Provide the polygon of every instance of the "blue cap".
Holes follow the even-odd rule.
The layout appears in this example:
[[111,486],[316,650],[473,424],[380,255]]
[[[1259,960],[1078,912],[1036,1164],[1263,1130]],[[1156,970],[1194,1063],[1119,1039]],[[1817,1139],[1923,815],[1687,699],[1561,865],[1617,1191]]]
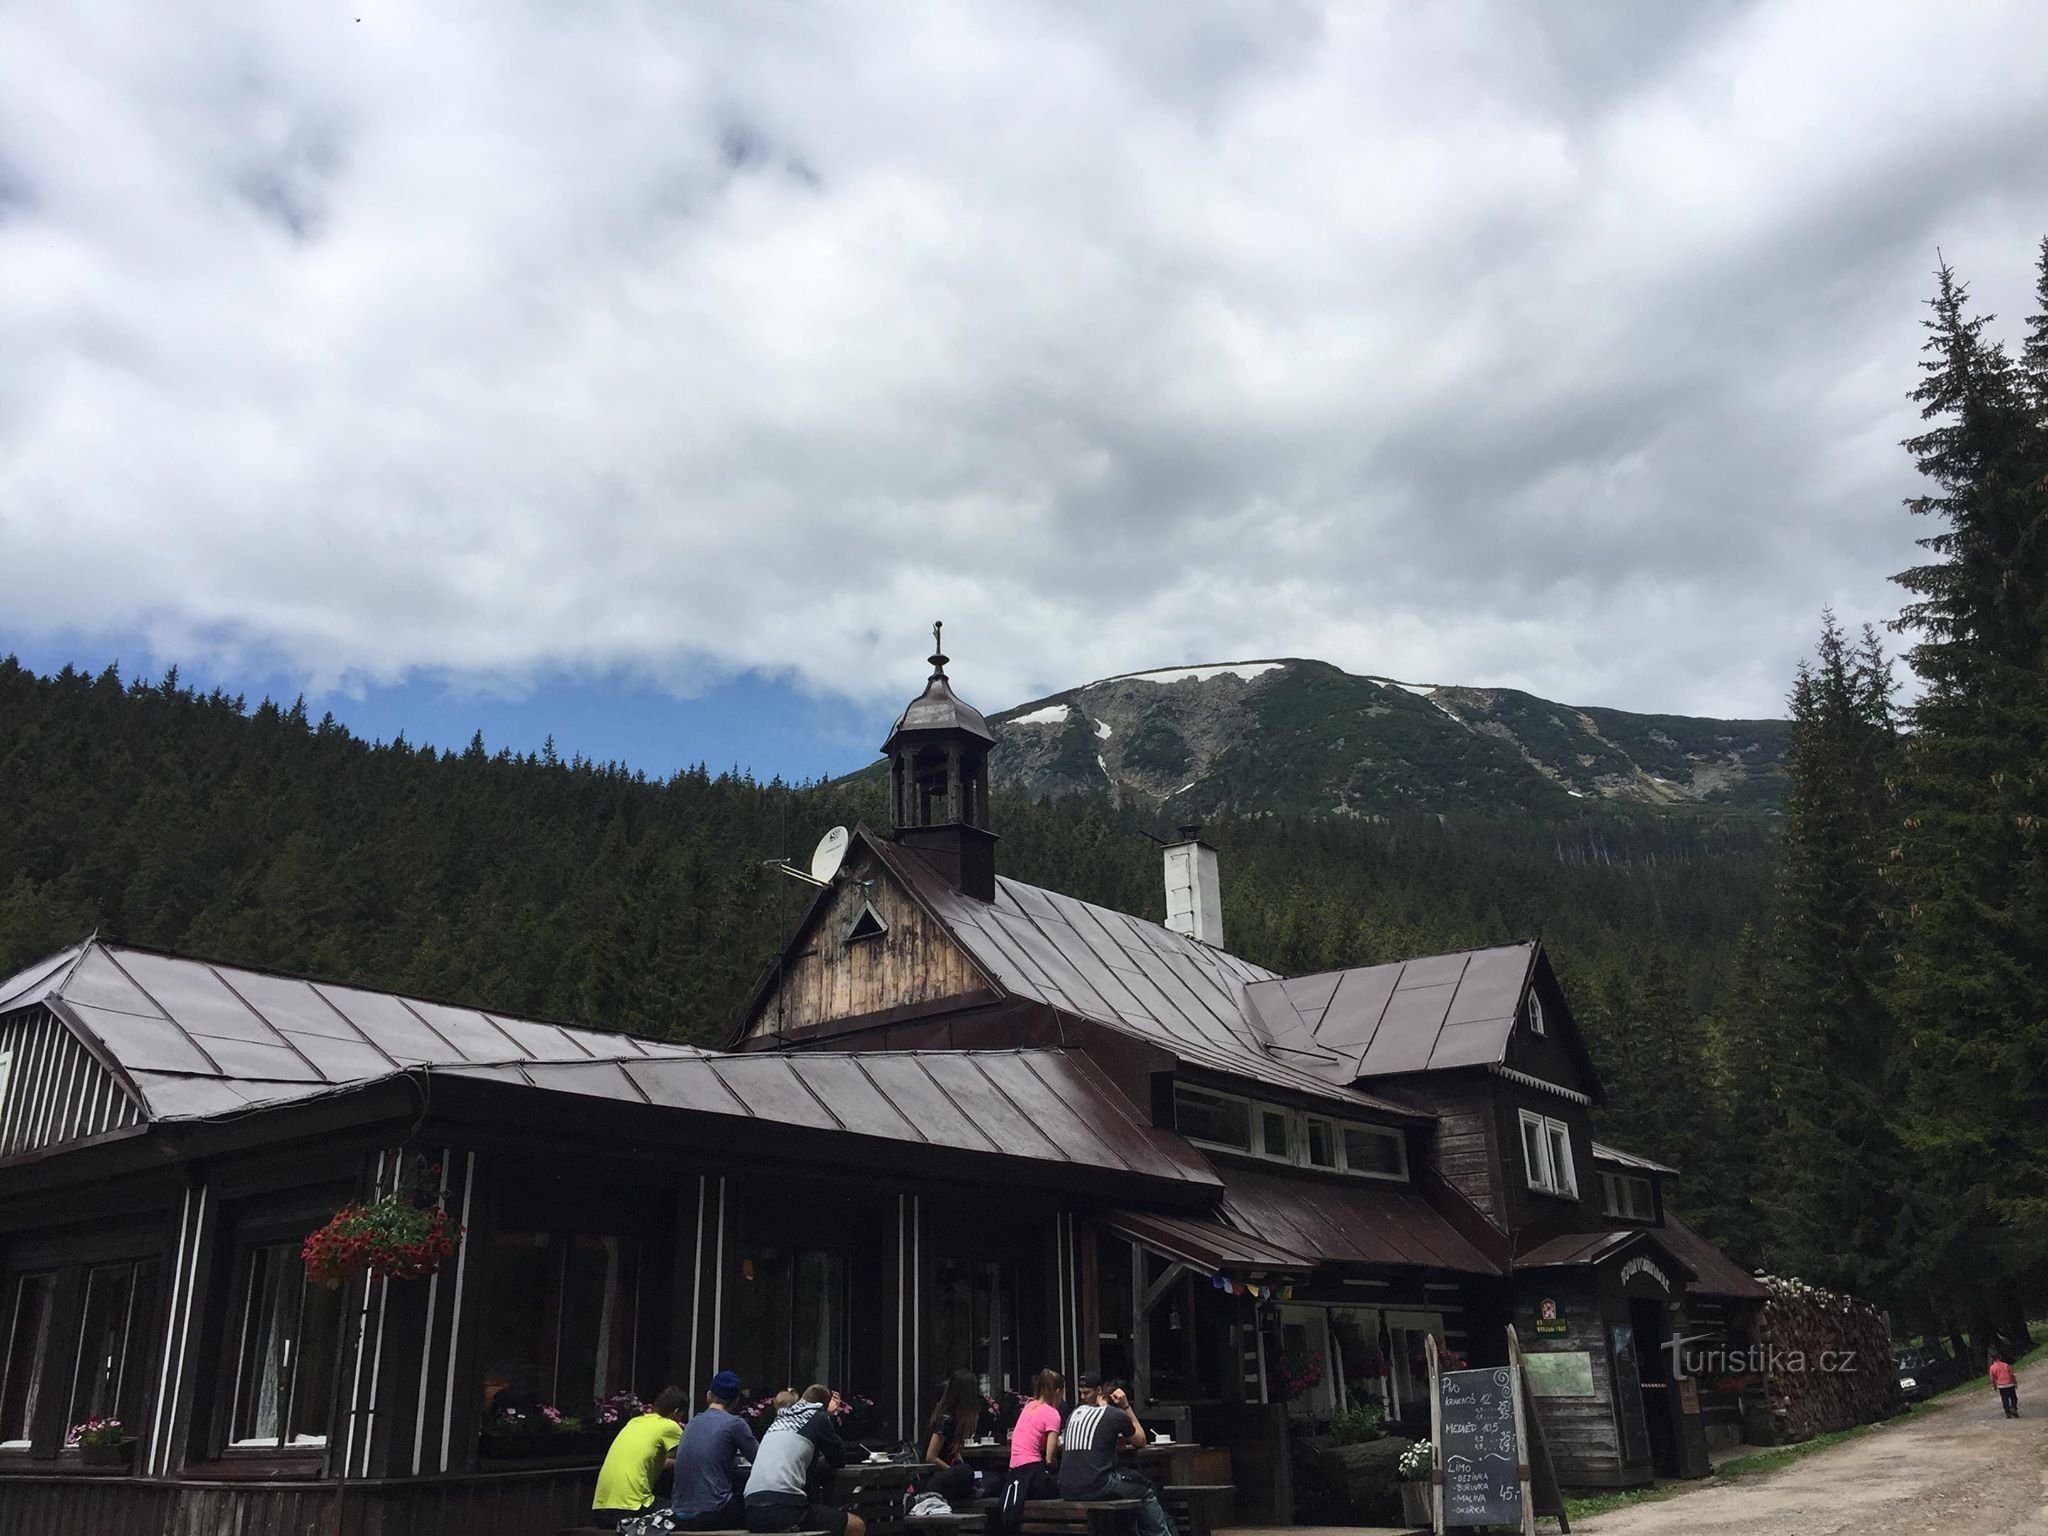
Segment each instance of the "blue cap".
[[742,1389],[742,1384],[738,1374],[730,1370],[722,1370],[712,1378],[710,1389],[713,1395],[723,1401],[729,1401],[738,1397]]

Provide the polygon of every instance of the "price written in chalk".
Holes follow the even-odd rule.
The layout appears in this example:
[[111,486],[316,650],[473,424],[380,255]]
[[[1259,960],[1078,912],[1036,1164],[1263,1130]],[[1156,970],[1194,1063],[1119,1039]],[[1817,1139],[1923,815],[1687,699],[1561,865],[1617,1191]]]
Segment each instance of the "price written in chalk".
[[1443,1510],[1446,1527],[1520,1523],[1521,1515],[1518,1467],[1521,1460],[1515,1425],[1512,1373],[1503,1368],[1443,1373],[1439,1378],[1439,1402],[1443,1465]]

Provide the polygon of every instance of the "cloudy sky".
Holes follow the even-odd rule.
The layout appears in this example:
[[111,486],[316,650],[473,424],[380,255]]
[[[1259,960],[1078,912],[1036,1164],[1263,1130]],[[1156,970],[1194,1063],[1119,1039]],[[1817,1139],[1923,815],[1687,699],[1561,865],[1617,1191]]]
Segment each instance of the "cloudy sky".
[[1887,618],[1915,528],[1901,511],[1919,319],[1938,245],[2016,333],[2048,214],[2048,7],[2041,4],[1224,4],[885,4],[141,3],[0,6],[0,651],[306,694],[370,734],[529,745],[544,737],[660,770],[701,757],[800,774],[855,766],[921,674],[929,620],[944,616],[962,690],[989,710],[1122,669],[1297,654],[1415,680],[1514,685],[1573,702],[1701,713],[1774,714],[1824,602],[1852,620]]

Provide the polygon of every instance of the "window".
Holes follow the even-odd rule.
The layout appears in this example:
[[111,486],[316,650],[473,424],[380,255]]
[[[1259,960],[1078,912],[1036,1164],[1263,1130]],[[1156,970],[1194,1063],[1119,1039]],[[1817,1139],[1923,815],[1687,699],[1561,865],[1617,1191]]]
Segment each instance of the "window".
[[1654,1192],[1651,1180],[1646,1177],[1603,1172],[1601,1176],[1605,1210],[1609,1215],[1625,1219],[1648,1221],[1655,1218]]
[[1250,1106],[1247,1100],[1181,1084],[1175,1084],[1175,1112],[1177,1129],[1190,1140],[1214,1146],[1243,1151],[1251,1150]]
[[842,1253],[813,1249],[800,1249],[746,1242],[728,1273],[725,1296],[732,1313],[728,1362],[748,1384],[770,1392],[786,1385],[801,1388],[813,1382],[836,1384],[844,1382],[848,1331],[847,1262]]
[[1264,1105],[1258,1107],[1259,1143],[1256,1149],[1260,1156],[1285,1161],[1293,1161],[1292,1115],[1286,1110]]
[[238,1342],[228,1441],[235,1448],[311,1447],[327,1443],[340,1319],[340,1291],[307,1284],[298,1242],[253,1247],[242,1256],[240,1276]]
[[1574,1197],[1577,1193],[1570,1144],[1569,1128],[1563,1123],[1523,1110],[1520,1120],[1527,1181],[1530,1188],[1565,1197]]
[[887,927],[871,905],[864,904],[860,913],[847,932],[846,941],[849,945],[855,941],[880,937],[886,933]]
[[1176,1128],[1192,1142],[1313,1168],[1391,1179],[1407,1179],[1404,1134],[1397,1129],[1342,1121],[1176,1082],[1174,1090]]
[[1351,1173],[1375,1177],[1406,1180],[1405,1135],[1394,1129],[1348,1123],[1343,1126],[1343,1148],[1345,1169]]
[[517,1403],[556,1405],[569,1414],[584,1415],[593,1402],[634,1385],[631,1372],[638,1279],[638,1241],[625,1237],[526,1230],[497,1232],[490,1253],[490,1275],[483,1329],[482,1362],[486,1403],[504,1394]]
[[56,1275],[46,1273],[19,1276],[8,1302],[4,1379],[0,1379],[0,1449],[29,1449],[44,1381],[48,1350],[48,1331]]
[[116,1417],[129,1426],[138,1421],[141,1389],[149,1371],[146,1355],[156,1311],[159,1264],[154,1258],[93,1266],[85,1274],[78,1349],[65,1425],[76,1425],[90,1418]]
[[1539,998],[1532,989],[1527,1000],[1528,1027],[1533,1034],[1540,1036],[1545,1034],[1545,1023],[1543,1007]]
[[[1022,1380],[1017,1336],[1017,1290],[1013,1266],[995,1262],[941,1258],[935,1265],[931,1331],[937,1359],[975,1371],[985,1396],[1017,1388]],[[821,1376],[807,1379],[831,1380],[836,1378]]]

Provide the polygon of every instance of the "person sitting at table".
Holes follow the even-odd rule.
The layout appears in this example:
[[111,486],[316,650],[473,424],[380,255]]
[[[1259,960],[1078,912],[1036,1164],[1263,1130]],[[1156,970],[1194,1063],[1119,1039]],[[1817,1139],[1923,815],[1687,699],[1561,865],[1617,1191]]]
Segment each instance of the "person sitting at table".
[[687,1393],[678,1386],[664,1387],[651,1407],[622,1426],[606,1454],[595,1488],[590,1524],[598,1529],[615,1529],[624,1517],[649,1510],[654,1503],[653,1484],[665,1468],[683,1433],[679,1421],[687,1405]]
[[979,1428],[983,1404],[978,1378],[972,1371],[960,1370],[951,1375],[929,1419],[925,1459],[938,1469],[926,1486],[927,1491],[938,1494],[956,1507],[970,1502],[974,1494],[974,1473],[964,1460],[964,1449]]
[[1022,1408],[1010,1436],[1009,1480],[1003,1491],[999,1519],[1004,1528],[1013,1531],[1021,1527],[1022,1504],[1029,1500],[1058,1497],[1054,1465],[1058,1456],[1062,1422],[1061,1408],[1064,1398],[1064,1378],[1056,1369],[1042,1369],[1034,1380],[1034,1395]]
[[1096,1400],[1073,1409],[1061,1437],[1058,1483],[1059,1497],[1070,1501],[1087,1502],[1116,1499],[1140,1499],[1139,1536],[1173,1536],[1174,1529],[1151,1482],[1137,1472],[1119,1466],[1119,1450],[1127,1440],[1135,1449],[1148,1443],[1143,1424],[1130,1409],[1127,1395],[1117,1383],[1104,1383],[1096,1392]]
[[740,1530],[744,1525],[744,1508],[734,1477],[736,1458],[753,1458],[758,1445],[750,1424],[734,1410],[743,1392],[738,1374],[725,1369],[715,1374],[705,1395],[704,1408],[686,1425],[677,1454],[672,1510],[678,1529],[699,1532]]
[[745,1499],[746,1530],[756,1533],[778,1533],[802,1529],[824,1531],[830,1536],[865,1536],[865,1525],[860,1517],[812,1500],[809,1490],[812,1471],[817,1463],[835,1469],[846,1465],[846,1451],[834,1421],[842,1407],[839,1395],[819,1383],[807,1387],[797,1400],[779,1412],[767,1430],[760,1436]]

